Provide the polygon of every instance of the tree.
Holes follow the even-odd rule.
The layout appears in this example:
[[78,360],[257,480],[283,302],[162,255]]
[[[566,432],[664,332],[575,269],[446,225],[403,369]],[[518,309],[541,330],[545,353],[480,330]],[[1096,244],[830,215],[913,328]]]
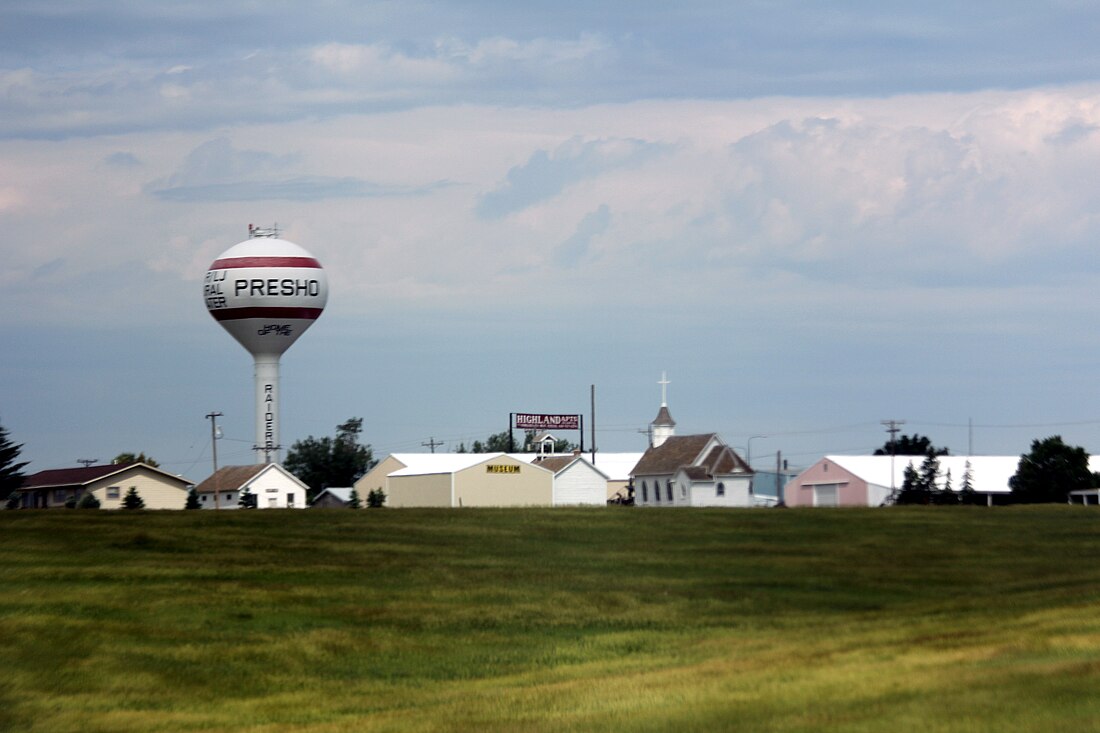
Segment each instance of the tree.
[[193,485],[188,491],[185,507],[186,510],[194,510],[201,509],[201,503],[195,487]]
[[86,491],[81,497],[77,504],[77,509],[99,509],[101,505],[99,501],[91,491]]
[[358,494],[357,490],[353,487],[351,493],[349,497],[348,506],[352,509],[362,509],[362,503]]
[[249,487],[246,487],[244,491],[241,492],[238,498],[238,507],[241,509],[255,509],[258,505],[258,497],[253,493]]
[[11,493],[21,487],[25,478],[22,469],[27,466],[29,462],[18,462],[17,459],[22,449],[22,444],[16,445],[9,438],[6,430],[0,425],[0,500],[6,500]]
[[1009,481],[1013,501],[1021,503],[1065,502],[1070,491],[1093,488],[1094,478],[1088,467],[1089,455],[1083,448],[1066,445],[1060,435],[1055,435],[1042,440],[1034,440],[1029,453],[1021,455],[1016,474]]
[[875,450],[874,455],[887,455],[926,456],[930,454],[941,456],[949,455],[948,447],[936,448],[928,437],[915,434],[911,436],[903,435],[895,441],[888,440],[883,447]]
[[368,508],[380,508],[384,506],[386,498],[385,492],[381,488],[372,490],[368,493],[367,504]]
[[145,505],[143,500],[138,493],[135,486],[131,486],[123,498],[123,507],[128,510],[137,510],[144,509]]
[[337,427],[335,437],[314,438],[311,434],[307,439],[295,442],[289,450],[284,466],[308,486],[310,502],[324,488],[350,486],[375,465],[371,446],[359,443],[358,437],[362,429],[363,418],[352,418]]
[[144,463],[152,467],[159,467],[159,463],[150,457],[148,457],[142,452],[137,454],[125,452],[115,457],[112,461],[112,464]]
[[507,430],[489,436],[483,444],[480,440],[475,440],[469,452],[476,453],[501,452],[510,452],[512,448],[511,430]]

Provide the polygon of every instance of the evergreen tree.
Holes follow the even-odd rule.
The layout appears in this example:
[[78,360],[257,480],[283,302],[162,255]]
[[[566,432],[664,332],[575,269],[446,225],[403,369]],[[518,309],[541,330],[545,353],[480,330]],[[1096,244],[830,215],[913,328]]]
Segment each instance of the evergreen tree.
[[373,489],[368,494],[367,502],[368,508],[380,508],[384,506],[386,498],[385,492],[381,489]]
[[20,504],[20,494],[17,492],[12,492],[7,498],[5,502],[5,508],[11,510],[18,509]]
[[258,505],[258,497],[253,493],[249,487],[246,487],[245,490],[240,493],[238,500],[238,507],[242,509],[255,509]]
[[358,509],[362,508],[362,503],[358,494],[357,490],[353,487],[349,499],[348,504],[349,508],[354,509]]
[[131,486],[123,498],[123,507],[128,510],[137,510],[144,509],[145,505],[143,500],[138,493],[136,487]]
[[195,487],[193,485],[188,491],[185,507],[186,510],[194,510],[201,509],[201,503]]
[[18,462],[17,460],[22,449],[22,444],[16,445],[9,438],[6,429],[0,426],[0,500],[7,499],[11,493],[21,487],[25,478],[22,469],[27,466],[29,462]]

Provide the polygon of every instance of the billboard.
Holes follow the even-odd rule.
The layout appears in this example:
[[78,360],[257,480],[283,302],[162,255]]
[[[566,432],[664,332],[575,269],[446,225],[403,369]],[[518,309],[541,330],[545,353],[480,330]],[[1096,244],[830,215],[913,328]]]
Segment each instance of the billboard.
[[531,430],[579,430],[581,416],[576,414],[542,414],[516,413],[514,427],[518,429]]

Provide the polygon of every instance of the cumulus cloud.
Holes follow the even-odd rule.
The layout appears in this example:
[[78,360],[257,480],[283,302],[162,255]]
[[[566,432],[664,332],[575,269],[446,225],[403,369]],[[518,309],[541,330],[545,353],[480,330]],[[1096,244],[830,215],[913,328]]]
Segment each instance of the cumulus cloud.
[[618,169],[640,165],[669,150],[670,146],[664,143],[630,139],[585,140],[575,136],[552,151],[536,150],[523,165],[513,167],[507,174],[504,182],[495,189],[482,196],[477,208],[478,215],[489,218],[505,216],[552,197],[570,185]]

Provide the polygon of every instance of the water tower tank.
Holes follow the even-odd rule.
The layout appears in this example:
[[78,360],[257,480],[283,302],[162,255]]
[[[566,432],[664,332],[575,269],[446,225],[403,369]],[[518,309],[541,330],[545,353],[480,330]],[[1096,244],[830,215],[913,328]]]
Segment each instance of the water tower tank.
[[204,297],[209,312],[253,357],[255,366],[257,462],[264,463],[277,459],[279,448],[279,418],[278,377],[280,357],[320,315],[327,301],[328,289],[325,274],[319,262],[305,249],[294,243],[280,238],[277,229],[260,229],[250,226],[248,239],[233,246],[220,255],[209,268],[204,281]]

